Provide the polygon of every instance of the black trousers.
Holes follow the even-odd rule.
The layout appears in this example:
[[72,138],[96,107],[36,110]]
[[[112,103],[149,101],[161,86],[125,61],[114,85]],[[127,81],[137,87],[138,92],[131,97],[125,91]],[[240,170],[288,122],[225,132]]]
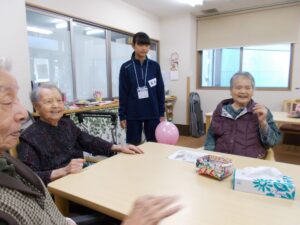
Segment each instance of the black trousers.
[[155,130],[157,126],[160,122],[159,117],[158,119],[146,120],[127,120],[127,121],[126,142],[129,144],[139,145],[141,142],[141,137],[143,128],[146,138],[147,141],[156,142],[155,134]]

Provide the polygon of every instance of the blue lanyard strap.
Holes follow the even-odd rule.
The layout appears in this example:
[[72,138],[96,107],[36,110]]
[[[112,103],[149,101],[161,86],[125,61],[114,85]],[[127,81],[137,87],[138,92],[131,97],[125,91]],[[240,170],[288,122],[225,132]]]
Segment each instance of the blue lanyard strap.
[[[135,64],[134,60],[132,60],[135,74],[137,84],[138,88],[140,88],[137,75]],[[144,88],[146,85],[147,78],[148,68],[148,59],[146,63],[145,77]],[[142,76],[143,74],[143,69],[141,65]]]

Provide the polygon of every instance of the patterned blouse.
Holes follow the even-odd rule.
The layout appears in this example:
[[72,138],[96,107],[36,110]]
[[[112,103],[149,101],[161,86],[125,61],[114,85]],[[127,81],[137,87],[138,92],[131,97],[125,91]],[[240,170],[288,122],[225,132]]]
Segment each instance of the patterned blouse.
[[63,118],[59,122],[57,126],[53,126],[40,120],[38,120],[23,132],[20,137],[20,142],[17,149],[19,159],[27,165],[41,177],[45,184],[49,184],[52,171],[66,166],[73,158],[83,158],[83,151],[91,153],[95,155],[104,155],[108,156],[112,154],[111,148],[113,144],[98,137],[92,136],[87,133],[82,131],[76,126],[72,120]]

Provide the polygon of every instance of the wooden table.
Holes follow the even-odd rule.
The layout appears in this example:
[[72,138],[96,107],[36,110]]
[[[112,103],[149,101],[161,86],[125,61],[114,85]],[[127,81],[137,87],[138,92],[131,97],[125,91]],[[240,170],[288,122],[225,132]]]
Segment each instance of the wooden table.
[[[177,150],[182,149],[193,150],[188,148],[152,143],[147,143],[140,146],[146,153],[141,155],[131,155],[119,154],[90,167],[78,174],[70,175],[55,181],[48,185],[49,190],[63,203],[68,199],[119,219],[123,219],[129,212],[135,199],[144,194],[165,195],[179,195],[181,203],[185,206],[183,210],[163,221],[160,225],[268,225],[300,225],[300,198],[298,192],[294,201],[235,191],[231,187],[231,177],[221,181],[198,175],[194,164],[186,162],[170,160],[168,156]],[[293,177],[296,187],[300,188],[300,166],[231,155],[225,155],[233,160],[235,168],[243,168],[247,166],[271,166],[275,167],[285,174]]]
[[[295,124],[299,124],[300,126],[300,118],[292,118],[288,117],[288,116],[287,112],[284,112],[272,111],[273,118],[275,123],[276,123],[278,127],[282,124],[284,123]],[[211,119],[213,112],[210,112],[205,114],[206,120],[205,118],[206,124],[206,134],[207,132],[211,122]]]

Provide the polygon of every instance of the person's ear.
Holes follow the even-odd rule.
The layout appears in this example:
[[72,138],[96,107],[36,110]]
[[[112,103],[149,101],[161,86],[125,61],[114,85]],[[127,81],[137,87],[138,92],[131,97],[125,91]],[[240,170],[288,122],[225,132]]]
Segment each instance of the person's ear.
[[33,106],[36,112],[39,113],[40,111],[40,107],[38,103],[34,103]]

